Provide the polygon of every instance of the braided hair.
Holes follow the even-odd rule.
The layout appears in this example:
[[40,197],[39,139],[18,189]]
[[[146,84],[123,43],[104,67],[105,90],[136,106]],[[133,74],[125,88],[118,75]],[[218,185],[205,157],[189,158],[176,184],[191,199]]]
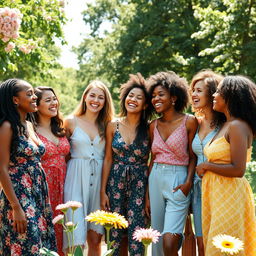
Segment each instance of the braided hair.
[[10,159],[13,161],[16,153],[20,135],[23,135],[27,137],[25,126],[21,123],[20,116],[16,106],[13,101],[13,97],[18,95],[19,92],[22,91],[22,86],[23,84],[27,84],[27,82],[19,79],[13,78],[15,79],[9,79],[5,81],[0,84],[0,126],[2,125],[4,121],[6,121],[10,122],[12,131],[12,135],[10,155]]

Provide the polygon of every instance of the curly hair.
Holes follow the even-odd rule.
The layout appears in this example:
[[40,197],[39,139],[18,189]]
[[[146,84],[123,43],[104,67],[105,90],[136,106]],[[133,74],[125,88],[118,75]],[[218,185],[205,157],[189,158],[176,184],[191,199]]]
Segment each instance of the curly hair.
[[[145,105],[149,106],[150,102],[149,96],[146,87],[146,82],[142,75],[139,73],[135,74],[130,74],[129,76],[129,80],[125,83],[121,85],[120,90],[120,116],[123,117],[127,115],[127,110],[125,106],[125,101],[131,90],[135,88],[138,88],[142,90],[145,97]],[[140,117],[140,121],[136,129],[137,135],[136,133],[135,141],[138,142],[143,141],[148,135],[146,131],[147,131],[148,127],[148,121],[151,114],[150,110],[148,107],[142,112]]]
[[[216,73],[211,70],[207,69],[198,72],[192,79],[190,86],[190,95],[194,89],[196,83],[200,81],[202,81],[207,89],[207,96],[209,101],[212,106],[213,104],[213,94],[216,92],[218,84],[225,78],[221,75]],[[211,123],[211,127],[220,127],[226,120],[225,114],[212,110],[213,112],[213,119]],[[196,109],[196,110],[192,108],[192,110],[196,113],[197,117],[201,115],[201,110]]]
[[181,112],[184,111],[188,104],[189,97],[188,96],[188,84],[185,78],[182,78],[178,76],[175,72],[171,71],[166,71],[168,72],[159,72],[154,75],[151,75],[147,80],[147,86],[150,99],[150,110],[154,112],[155,112],[154,108],[151,101],[152,99],[152,95],[154,90],[157,86],[161,86],[166,89],[167,89],[171,96],[176,96],[177,100],[175,101],[175,105],[174,107],[177,112]]
[[226,103],[228,108],[230,115],[236,118],[239,118],[245,121],[251,128],[255,137],[256,134],[256,87],[255,83],[248,78],[240,75],[230,76],[225,77],[219,90],[220,95],[222,96]]
[[[13,79],[9,79],[5,81],[0,84],[0,124],[1,126],[4,121],[6,121],[10,122],[12,131],[13,132],[12,136],[10,153],[10,157],[11,161],[15,161],[15,157],[17,150],[17,149],[19,142],[19,136],[22,135],[26,137],[28,137],[25,126],[21,123],[20,116],[16,106],[13,101],[13,97],[18,95],[19,92],[23,90],[22,86],[27,84],[29,83],[25,81],[20,79],[14,78]],[[30,113],[27,113],[27,118],[30,119]]]
[[86,105],[84,101],[85,98],[89,91],[93,88],[97,88],[101,89],[104,93],[105,97],[105,103],[103,108],[101,109],[96,121],[98,126],[100,135],[101,137],[105,135],[105,130],[107,123],[113,119],[115,114],[115,112],[112,98],[108,88],[107,87],[104,83],[98,80],[93,80],[95,81],[90,82],[84,91],[81,98],[80,102],[76,108],[73,113],[74,116],[79,116],[83,115],[86,111]]
[[[57,115],[51,118],[51,122],[50,124],[52,133],[56,136],[59,137],[64,137],[65,135],[65,131],[63,125],[63,120],[59,112],[59,110],[58,108]],[[51,91],[56,97],[59,104],[58,96],[57,98],[55,91],[51,87],[39,86],[37,87],[36,87],[34,92],[37,97],[37,106],[40,106],[40,102],[45,91]],[[39,116],[38,111],[34,113],[33,112],[35,119],[35,125],[36,127],[39,123]]]

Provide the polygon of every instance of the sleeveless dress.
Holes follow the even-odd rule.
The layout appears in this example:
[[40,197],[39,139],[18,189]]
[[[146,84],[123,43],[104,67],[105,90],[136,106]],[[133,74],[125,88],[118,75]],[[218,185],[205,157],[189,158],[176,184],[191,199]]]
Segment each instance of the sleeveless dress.
[[[81,202],[83,206],[75,211],[74,218],[74,223],[78,223],[77,229],[74,232],[74,245],[85,245],[88,230],[92,230],[100,234],[104,234],[104,228],[100,225],[98,225],[85,221],[85,217],[92,212],[100,209],[100,196],[101,176],[105,147],[105,140],[98,135],[91,141],[89,135],[82,129],[77,124],[70,139],[71,149],[71,158],[68,162],[67,167],[67,171],[64,188],[64,201],[77,201]],[[68,243],[66,235],[64,235],[64,248],[68,248]],[[68,220],[71,221],[71,211],[68,211]]]
[[147,220],[144,209],[145,203],[145,197],[148,175],[148,168],[147,163],[150,150],[149,140],[148,138],[142,141],[138,142],[135,141],[129,145],[126,144],[119,131],[119,124],[117,121],[117,128],[114,134],[112,144],[113,156],[113,160],[107,184],[107,193],[110,203],[110,209],[112,212],[116,212],[122,215],[127,219],[129,224],[128,229],[111,229],[111,241],[115,240],[114,248],[116,248],[113,255],[119,255],[120,243],[123,237],[128,235],[129,255],[133,256],[137,255],[138,256],[143,255],[144,249],[142,243],[136,241],[132,239],[133,232],[138,228],[145,228],[147,224]]
[[0,194],[0,255],[7,256],[25,256],[40,255],[38,250],[42,247],[45,247],[56,252],[56,244],[54,228],[52,222],[52,211],[50,205],[48,194],[48,189],[45,174],[40,162],[42,154],[44,154],[45,149],[43,144],[36,145],[24,136],[20,136],[16,155],[14,161],[10,161],[9,168],[9,173],[15,193],[27,217],[27,232],[22,234],[14,231],[12,225],[12,209],[3,191]]
[[[58,204],[62,204],[64,200],[64,184],[66,173],[66,165],[65,158],[68,154],[70,150],[70,146],[68,141],[66,137],[58,137],[59,141],[58,145],[49,140],[41,134],[37,133],[38,136],[45,146],[46,150],[45,154],[42,156],[41,161],[43,168],[45,172],[49,190],[49,194],[51,206],[53,211],[53,218],[62,213],[59,211],[54,210]],[[62,252],[63,242],[63,229],[62,225],[55,225],[54,227],[56,235],[58,252],[59,256],[64,256],[64,253]]]
[[[193,214],[195,233],[197,237],[201,237],[202,235],[202,218],[201,209],[202,201],[201,194],[202,179],[195,172],[194,181],[191,197],[191,201]],[[195,154],[196,154],[197,158],[197,165],[201,164],[202,163],[208,159],[205,157],[203,149],[209,141],[211,141],[218,131],[218,129],[213,130],[207,134],[203,140],[200,139],[198,132],[199,131],[198,129],[192,142],[192,149]]]
[[[222,255],[219,250],[214,247],[212,243],[213,237],[220,234],[226,234],[237,238],[244,242],[244,251],[243,251],[235,255],[244,256],[256,256],[256,225],[254,200],[251,188],[245,177],[240,178],[226,177],[207,171],[202,180],[202,213],[203,235],[205,250],[205,255],[210,256],[218,256]],[[204,151],[209,162],[224,164],[229,164],[231,160],[230,149],[230,144],[226,141],[225,137],[221,137],[206,145]],[[252,147],[247,152],[247,161],[250,161]]]

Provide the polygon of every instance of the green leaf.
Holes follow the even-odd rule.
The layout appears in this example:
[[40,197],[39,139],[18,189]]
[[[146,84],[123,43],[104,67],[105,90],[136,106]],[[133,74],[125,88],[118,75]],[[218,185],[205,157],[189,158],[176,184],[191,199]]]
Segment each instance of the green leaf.
[[81,247],[82,246],[77,246],[75,250],[74,256],[83,256],[83,251]]

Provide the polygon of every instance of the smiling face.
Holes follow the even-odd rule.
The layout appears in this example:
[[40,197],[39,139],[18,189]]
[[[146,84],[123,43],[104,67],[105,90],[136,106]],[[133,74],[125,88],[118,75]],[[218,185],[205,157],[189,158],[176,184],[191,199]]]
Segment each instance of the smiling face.
[[17,94],[17,96],[13,96],[13,101],[16,106],[17,104],[17,110],[20,112],[25,114],[28,113],[37,111],[37,106],[36,101],[37,97],[34,93],[34,90],[32,86],[28,83],[24,81],[23,80],[21,85],[20,83],[21,89]]
[[143,90],[139,88],[135,88],[131,89],[127,96],[125,100],[125,107],[127,111],[128,112],[132,113],[136,113],[140,112],[144,110],[146,106],[145,105],[145,96]]
[[202,109],[206,107],[212,106],[212,103],[209,98],[208,93],[208,89],[205,83],[201,80],[197,82],[196,82],[192,90],[192,104],[194,109]]
[[213,109],[216,111],[224,113],[227,109],[227,105],[225,101],[220,92],[221,92],[222,82],[220,82],[220,84],[218,86],[216,91],[213,95]]
[[39,115],[51,118],[57,116],[58,112],[59,104],[58,100],[55,94],[50,90],[43,90],[41,99],[38,106],[38,113]]
[[161,113],[165,111],[171,109],[169,108],[173,107],[172,103],[175,102],[176,98],[177,97],[172,97],[169,92],[166,88],[160,85],[158,86],[156,86],[152,94],[152,98],[151,102],[157,113]]
[[100,112],[100,110],[104,107],[105,101],[105,95],[104,91],[98,88],[94,87],[92,88],[91,88],[85,96],[84,101],[86,105],[86,110],[96,113]]

